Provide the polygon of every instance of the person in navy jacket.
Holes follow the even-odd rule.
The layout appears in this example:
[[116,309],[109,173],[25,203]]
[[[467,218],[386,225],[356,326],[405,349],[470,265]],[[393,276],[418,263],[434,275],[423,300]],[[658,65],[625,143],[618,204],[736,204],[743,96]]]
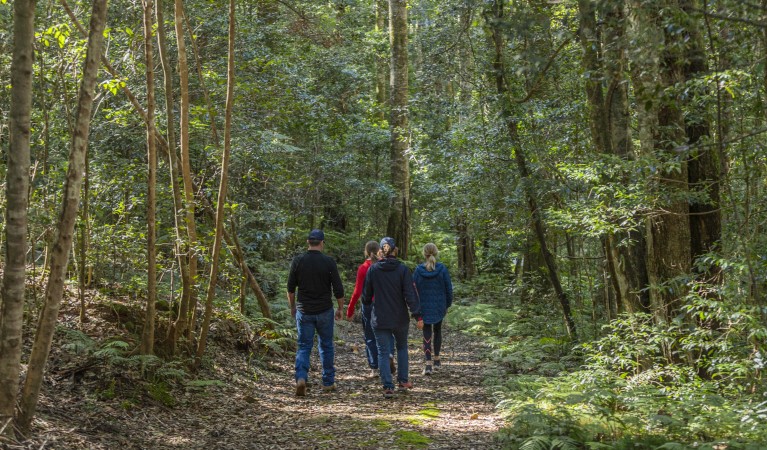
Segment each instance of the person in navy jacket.
[[[442,342],[442,322],[453,300],[453,289],[451,279],[447,268],[441,263],[437,263],[438,250],[435,244],[429,243],[422,249],[426,262],[416,267],[413,277],[417,290],[424,322],[423,333],[423,347],[425,355],[425,366],[422,373],[426,375],[432,374],[432,367],[436,368],[440,367],[440,353]],[[432,352],[432,340],[433,342],[433,355]]]
[[[379,361],[385,361],[391,351],[391,335],[395,338],[398,370],[397,375],[398,387],[402,390],[411,389],[413,385],[408,379],[408,335],[410,315],[417,320],[417,328],[422,329],[424,324],[421,318],[419,301],[409,269],[396,258],[397,250],[394,239],[386,236],[380,243],[382,259],[371,266],[366,275],[362,301],[364,305],[372,305],[371,322],[376,338]],[[394,389],[391,370],[384,364],[378,364],[379,374],[383,385],[385,398],[393,398]]]

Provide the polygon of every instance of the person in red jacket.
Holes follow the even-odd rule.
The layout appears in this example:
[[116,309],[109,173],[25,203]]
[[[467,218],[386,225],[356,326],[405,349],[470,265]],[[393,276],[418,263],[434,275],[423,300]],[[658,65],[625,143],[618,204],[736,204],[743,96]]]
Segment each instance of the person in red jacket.
[[[355,287],[348,306],[346,316],[349,321],[354,315],[356,303],[361,296],[366,276],[370,266],[378,260],[378,254],[380,250],[379,244],[375,241],[370,241],[366,243],[364,253],[366,259],[358,268],[357,273]],[[378,360],[378,353],[375,335],[371,323],[371,315],[372,305],[367,305],[361,304],[361,310],[362,322],[366,348],[366,354],[369,366],[371,370],[369,378],[379,377]],[[396,373],[396,368],[393,357],[390,356],[389,361],[391,373]],[[392,335],[392,349],[394,344]]]

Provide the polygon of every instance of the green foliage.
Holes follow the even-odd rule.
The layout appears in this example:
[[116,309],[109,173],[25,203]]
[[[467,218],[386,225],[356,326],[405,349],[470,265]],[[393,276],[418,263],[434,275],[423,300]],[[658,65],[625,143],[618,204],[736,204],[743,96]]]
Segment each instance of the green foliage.
[[148,394],[151,398],[165,406],[172,407],[176,404],[176,400],[165,383],[159,382],[148,384],[146,388]]

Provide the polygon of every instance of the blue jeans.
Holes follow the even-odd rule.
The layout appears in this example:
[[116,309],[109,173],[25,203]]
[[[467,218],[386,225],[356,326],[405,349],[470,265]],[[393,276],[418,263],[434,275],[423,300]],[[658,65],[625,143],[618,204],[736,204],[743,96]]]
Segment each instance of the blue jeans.
[[326,311],[318,314],[305,314],[300,311],[296,311],[296,322],[298,334],[298,346],[295,365],[295,380],[303,379],[308,381],[308,374],[310,363],[310,357],[316,329],[318,336],[318,350],[322,365],[322,381],[324,386],[333,385],[335,376],[333,335],[334,329],[334,310],[331,308]]
[[[408,381],[408,375],[409,367],[407,342],[408,334],[408,324],[398,329],[374,329],[378,352],[378,358],[380,362],[386,359],[392,352],[392,336],[396,342],[396,350],[398,367],[397,378],[398,382],[403,383]],[[379,364],[379,373],[384,389],[394,389],[394,386],[390,369],[386,364]]]
[[[379,368],[378,350],[376,342],[376,336],[373,329],[371,316],[373,305],[368,305],[362,304],[361,313],[366,349],[366,354],[369,366],[371,369],[375,369]],[[390,335],[390,349],[394,349],[394,336]]]

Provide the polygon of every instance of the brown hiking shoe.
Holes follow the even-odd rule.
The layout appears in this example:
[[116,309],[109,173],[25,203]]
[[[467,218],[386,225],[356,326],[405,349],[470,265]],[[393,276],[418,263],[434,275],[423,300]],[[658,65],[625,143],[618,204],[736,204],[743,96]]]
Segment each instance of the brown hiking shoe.
[[296,381],[296,396],[305,396],[306,394],[306,380],[302,378]]

